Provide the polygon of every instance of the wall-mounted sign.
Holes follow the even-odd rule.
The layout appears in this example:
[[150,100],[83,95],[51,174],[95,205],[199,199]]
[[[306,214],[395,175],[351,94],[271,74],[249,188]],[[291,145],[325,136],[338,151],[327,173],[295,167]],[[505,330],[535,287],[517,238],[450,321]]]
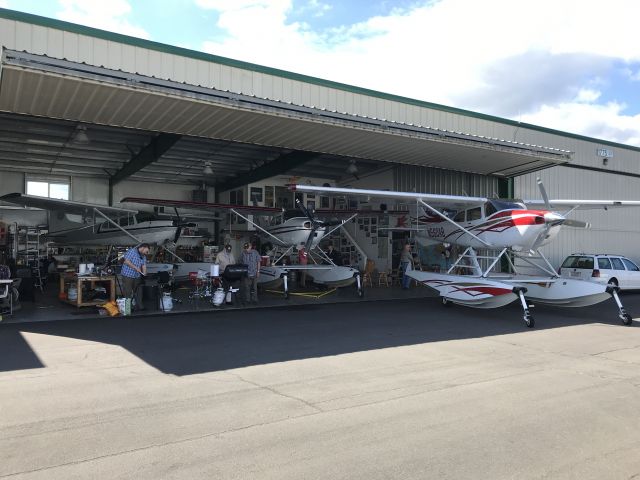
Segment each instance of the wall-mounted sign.
[[597,155],[600,157],[609,158],[613,158],[614,156],[613,150],[611,150],[604,148],[601,148],[597,149]]

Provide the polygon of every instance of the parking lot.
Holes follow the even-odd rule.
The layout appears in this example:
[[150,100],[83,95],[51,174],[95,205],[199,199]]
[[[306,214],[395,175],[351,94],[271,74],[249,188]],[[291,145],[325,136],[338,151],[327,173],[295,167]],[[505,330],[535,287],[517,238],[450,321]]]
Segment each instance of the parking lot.
[[[486,311],[443,307],[433,298],[234,311],[186,316],[78,320],[0,326],[0,478],[59,479],[88,478],[258,478],[262,479],[339,478],[349,479],[428,478],[634,478],[640,474],[640,417],[637,403],[640,391],[640,328],[620,326],[613,301],[580,310],[536,309],[536,330],[525,329],[518,306]],[[627,310],[640,316],[640,294],[624,295]]]

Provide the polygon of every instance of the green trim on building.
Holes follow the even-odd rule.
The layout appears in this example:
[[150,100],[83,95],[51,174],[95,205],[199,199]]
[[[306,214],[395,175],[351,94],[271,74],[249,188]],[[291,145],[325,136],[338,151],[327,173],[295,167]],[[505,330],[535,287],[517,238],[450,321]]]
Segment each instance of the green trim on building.
[[308,83],[320,86],[342,90],[348,92],[406,104],[475,118],[560,136],[568,138],[598,143],[602,145],[617,147],[640,152],[640,148],[623,144],[520,122],[499,117],[400,96],[296,73],[237,60],[178,47],[84,26],[42,16],[0,8],[0,18],[27,23],[92,37],[156,51],[219,64]]

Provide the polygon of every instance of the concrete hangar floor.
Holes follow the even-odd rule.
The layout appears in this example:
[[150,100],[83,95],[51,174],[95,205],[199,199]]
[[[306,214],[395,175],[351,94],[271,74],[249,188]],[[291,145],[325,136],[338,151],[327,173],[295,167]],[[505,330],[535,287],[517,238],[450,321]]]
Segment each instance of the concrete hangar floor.
[[[220,312],[216,314],[193,314],[4,325],[0,339],[0,477],[33,479],[108,478],[327,479],[452,478],[632,478],[640,472],[639,421],[636,404],[640,382],[640,328],[620,326],[608,301],[588,309],[565,310],[539,309],[539,327],[534,331],[522,327],[516,306],[494,311],[443,308],[435,298],[414,299]],[[626,294],[629,311],[640,311],[640,295]]]

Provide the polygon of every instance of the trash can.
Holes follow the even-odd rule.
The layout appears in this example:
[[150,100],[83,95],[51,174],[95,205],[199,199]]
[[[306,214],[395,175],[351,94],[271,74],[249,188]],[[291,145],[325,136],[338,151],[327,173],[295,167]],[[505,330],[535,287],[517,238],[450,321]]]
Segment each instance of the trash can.
[[141,286],[142,290],[142,297],[143,305],[146,310],[159,310],[159,304],[158,289],[157,285],[145,285],[147,284]]

